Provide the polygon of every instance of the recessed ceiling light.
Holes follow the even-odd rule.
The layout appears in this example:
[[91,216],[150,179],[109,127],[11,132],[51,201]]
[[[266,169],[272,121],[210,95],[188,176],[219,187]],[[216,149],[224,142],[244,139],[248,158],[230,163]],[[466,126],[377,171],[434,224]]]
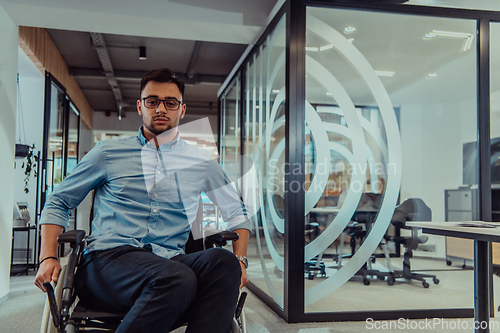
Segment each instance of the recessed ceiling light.
[[437,77],[437,73],[430,73],[426,76],[429,78],[436,78]]
[[354,27],[350,26],[349,26],[344,29],[344,33],[349,34],[353,33],[353,31],[354,33],[356,29]]
[[315,52],[319,51],[319,48],[317,47],[310,47],[306,46],[305,49],[307,51],[311,52]]
[[354,40],[354,38],[349,38],[351,39],[347,39],[348,42],[352,44]]
[[276,94],[280,92],[280,90],[278,89],[274,89],[273,88],[272,93]]
[[375,74],[378,76],[385,77],[392,77],[396,74],[395,73],[394,71],[381,71],[375,70]]
[[326,92],[327,97],[328,96],[332,96],[332,93],[330,92]]

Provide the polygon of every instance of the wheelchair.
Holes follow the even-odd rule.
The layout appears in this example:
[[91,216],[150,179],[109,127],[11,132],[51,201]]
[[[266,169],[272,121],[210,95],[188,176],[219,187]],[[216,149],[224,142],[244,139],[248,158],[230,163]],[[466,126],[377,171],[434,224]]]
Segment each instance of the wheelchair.
[[[69,244],[71,249],[67,264],[63,266],[57,283],[54,288],[52,283],[43,283],[48,293],[41,324],[41,333],[105,332],[114,332],[120,323],[125,313],[111,313],[89,309],[79,304],[73,283],[77,267],[86,242],[85,231],[81,230],[73,230],[61,234],[58,238],[59,244]],[[199,240],[194,241],[191,235],[186,246],[186,253],[213,247],[221,247],[226,245],[228,240],[238,240],[238,233],[224,231]],[[247,293],[242,292],[238,301],[230,333],[246,333],[246,325],[243,307]]]

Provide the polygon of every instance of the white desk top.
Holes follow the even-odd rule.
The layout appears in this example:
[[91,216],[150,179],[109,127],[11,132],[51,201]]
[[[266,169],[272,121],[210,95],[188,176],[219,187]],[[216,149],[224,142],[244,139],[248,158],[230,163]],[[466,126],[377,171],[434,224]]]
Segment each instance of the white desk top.
[[500,242],[500,223],[477,221],[462,221],[458,222],[406,222],[406,226],[413,227],[422,228],[424,233],[455,237],[472,239],[496,242]]

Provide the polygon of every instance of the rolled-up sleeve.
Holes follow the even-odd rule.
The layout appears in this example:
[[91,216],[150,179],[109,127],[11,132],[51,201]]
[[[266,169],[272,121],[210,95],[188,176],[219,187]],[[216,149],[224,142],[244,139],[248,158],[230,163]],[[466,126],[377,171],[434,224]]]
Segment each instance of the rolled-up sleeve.
[[219,164],[214,160],[209,163],[210,167],[209,175],[206,182],[206,193],[212,202],[217,205],[221,212],[223,220],[228,223],[228,230],[232,231],[240,228],[244,229],[251,230],[252,224],[248,217],[246,208],[240,196]]
[[65,178],[50,195],[47,200],[44,207],[39,224],[55,224],[66,228],[68,225],[70,210],[75,208],[80,204],[90,191],[103,184],[106,179],[106,164],[103,143],[98,143],[94,148],[85,155],[72,171],[70,175]]

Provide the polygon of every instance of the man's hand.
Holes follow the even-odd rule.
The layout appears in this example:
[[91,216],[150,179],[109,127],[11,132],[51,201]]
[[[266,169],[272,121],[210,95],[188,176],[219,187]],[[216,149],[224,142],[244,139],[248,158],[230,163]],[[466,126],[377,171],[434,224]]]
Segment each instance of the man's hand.
[[242,273],[241,278],[240,289],[241,289],[246,286],[249,282],[247,275],[246,269],[244,264],[241,262],[240,261],[241,271]]
[[57,257],[58,242],[57,239],[64,229],[60,225],[47,224],[43,224],[41,228],[41,237],[42,235],[41,243],[40,260],[43,261],[40,265],[34,282],[36,286],[44,292],[47,292],[43,286],[43,283],[52,281],[57,282],[61,267],[57,260],[49,257]]
[[61,267],[58,261],[54,259],[46,259],[40,266],[37,272],[34,284],[44,292],[46,292],[46,290],[42,283],[54,281],[57,282],[60,271],[61,271]]
[[[249,231],[246,229],[237,229],[233,231],[239,234],[239,239],[232,241],[234,254],[237,255],[246,257],[247,252],[247,248],[249,236]],[[242,272],[241,278],[240,289],[247,285],[249,282],[247,275],[245,264],[240,261],[241,272]]]

